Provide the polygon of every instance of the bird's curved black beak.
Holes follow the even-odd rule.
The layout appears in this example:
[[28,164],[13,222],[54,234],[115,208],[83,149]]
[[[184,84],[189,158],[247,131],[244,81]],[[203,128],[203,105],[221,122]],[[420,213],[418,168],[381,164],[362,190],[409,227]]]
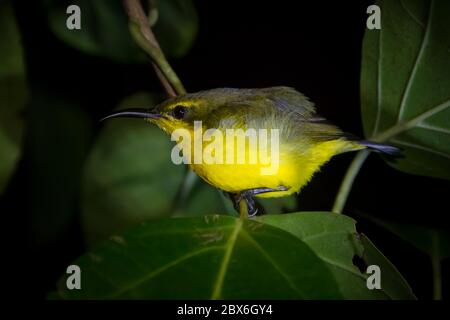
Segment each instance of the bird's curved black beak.
[[101,119],[100,121],[102,121],[113,118],[125,117],[126,118],[133,118],[154,119],[158,119],[162,117],[162,115],[158,113],[152,111],[148,109],[140,108],[129,108],[131,109],[127,109],[119,110],[108,115]]

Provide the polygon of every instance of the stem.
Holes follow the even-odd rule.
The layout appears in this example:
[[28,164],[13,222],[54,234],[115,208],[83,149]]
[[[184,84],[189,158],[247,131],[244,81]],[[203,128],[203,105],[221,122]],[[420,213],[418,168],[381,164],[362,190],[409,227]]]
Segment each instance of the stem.
[[169,83],[167,79],[155,63],[152,63],[153,68],[159,79],[164,89],[169,97],[174,97],[177,95],[170,83]]
[[240,219],[244,219],[248,218],[248,210],[247,201],[243,200],[242,199],[239,203]]
[[160,73],[156,72],[159,78],[169,96],[173,96],[174,92],[168,89],[167,81],[179,96],[186,93],[185,89],[177,75],[171,67],[164,55],[152,31],[147,17],[139,0],[123,0],[124,6],[129,17],[129,24],[130,32],[136,43],[150,56],[155,67],[159,69]]
[[332,212],[340,214],[343,210],[350,192],[351,188],[358,173],[364,162],[368,156],[370,152],[367,150],[363,150],[358,152],[358,153],[353,160],[348,169],[342,182],[335,200],[332,210]]
[[441,262],[439,250],[439,244],[438,233],[434,231],[432,238],[432,246],[433,250],[431,254],[431,258],[433,278],[433,299],[436,300],[441,300],[442,298],[442,294],[441,271]]
[[[409,120],[400,122],[381,133],[371,138],[371,140],[378,142],[383,142],[388,140],[407,130],[411,129],[430,117],[450,107],[450,98],[442,103],[424,112]],[[332,211],[338,213],[342,212],[344,206],[348,196],[351,187],[356,176],[367,156],[367,153],[364,157],[361,153],[357,155],[348,169],[345,177],[342,183],[335,201]]]

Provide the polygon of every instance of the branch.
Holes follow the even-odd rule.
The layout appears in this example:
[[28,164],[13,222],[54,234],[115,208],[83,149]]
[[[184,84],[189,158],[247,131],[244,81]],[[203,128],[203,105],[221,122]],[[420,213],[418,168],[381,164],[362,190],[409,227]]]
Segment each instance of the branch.
[[156,72],[164,88],[169,96],[173,96],[187,93],[177,75],[171,67],[164,55],[151,29],[148,19],[139,0],[122,0],[129,19],[129,28],[132,36],[136,42],[151,58]]
[[169,97],[173,97],[177,96],[177,94],[165,76],[154,62],[152,62],[152,66],[162,85],[162,86],[166,92]]

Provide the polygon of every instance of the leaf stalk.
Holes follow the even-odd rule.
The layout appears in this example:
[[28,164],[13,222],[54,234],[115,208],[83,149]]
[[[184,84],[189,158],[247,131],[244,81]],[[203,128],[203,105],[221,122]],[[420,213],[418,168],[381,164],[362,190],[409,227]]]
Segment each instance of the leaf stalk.
[[342,182],[335,200],[332,210],[333,213],[341,214],[343,210],[350,192],[355,179],[360,169],[367,158],[370,152],[367,150],[363,150],[358,152],[358,153],[353,160],[348,169]]

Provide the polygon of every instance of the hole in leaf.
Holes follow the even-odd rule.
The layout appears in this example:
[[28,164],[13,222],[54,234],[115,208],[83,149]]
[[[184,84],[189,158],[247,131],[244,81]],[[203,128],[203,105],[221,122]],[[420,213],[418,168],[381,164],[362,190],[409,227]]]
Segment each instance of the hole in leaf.
[[365,273],[365,272],[367,269],[367,265],[365,261],[359,256],[355,254],[353,257],[352,262],[359,270],[361,273]]

